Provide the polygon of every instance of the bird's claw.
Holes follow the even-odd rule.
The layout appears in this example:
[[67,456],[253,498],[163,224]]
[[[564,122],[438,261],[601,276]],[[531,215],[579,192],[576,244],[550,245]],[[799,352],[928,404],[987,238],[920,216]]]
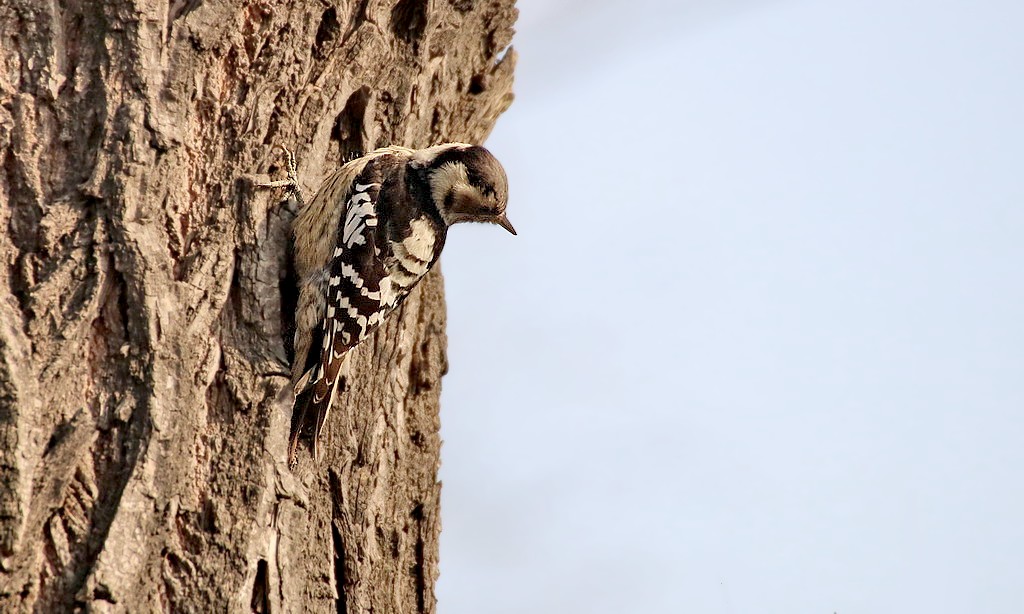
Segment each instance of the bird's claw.
[[282,146],[278,147],[284,152],[286,157],[287,177],[283,180],[272,181],[264,183],[257,183],[256,186],[263,188],[273,188],[282,187],[289,188],[289,191],[298,191],[297,168],[294,152]]

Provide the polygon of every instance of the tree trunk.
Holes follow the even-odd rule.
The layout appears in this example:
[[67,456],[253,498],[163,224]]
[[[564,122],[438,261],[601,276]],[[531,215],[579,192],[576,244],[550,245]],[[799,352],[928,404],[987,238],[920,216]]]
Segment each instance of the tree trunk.
[[304,454],[293,472],[285,456],[290,409],[285,331],[289,320],[286,245],[290,212],[279,206],[280,192],[254,190],[254,180],[283,175],[279,145],[297,150],[300,182],[308,199],[326,174],[354,153],[391,143],[417,147],[450,140],[481,142],[511,100],[513,0],[365,0],[348,2],[151,0],[72,1],[6,0],[0,7],[0,580],[0,610],[7,612],[115,611],[434,612],[439,524],[439,384],[446,367],[442,276],[432,272],[379,333],[355,350],[351,377],[328,422],[320,464]]

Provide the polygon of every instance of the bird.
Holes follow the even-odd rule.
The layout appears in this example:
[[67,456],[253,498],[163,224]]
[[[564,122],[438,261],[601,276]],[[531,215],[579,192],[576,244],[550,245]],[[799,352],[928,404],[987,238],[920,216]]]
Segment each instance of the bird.
[[288,453],[289,465],[295,465],[300,437],[311,430],[314,461],[321,457],[319,439],[339,386],[339,374],[352,349],[369,336],[397,308],[440,257],[450,225],[466,222],[491,223],[517,234],[507,217],[508,183],[504,168],[486,147],[454,142],[420,149],[392,146],[380,148],[347,162],[327,177],[308,204],[299,192],[294,154],[286,149],[287,179],[256,184],[265,188],[286,188],[299,204],[292,226],[293,264],[298,286],[291,381],[294,400]]

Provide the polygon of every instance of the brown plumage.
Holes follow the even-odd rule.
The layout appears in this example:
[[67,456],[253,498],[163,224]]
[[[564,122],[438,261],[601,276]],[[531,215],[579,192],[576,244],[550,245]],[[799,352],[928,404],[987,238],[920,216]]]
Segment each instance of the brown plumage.
[[[288,458],[294,463],[299,439],[304,432],[312,430],[314,456],[319,458],[319,437],[336,393],[341,371],[350,350],[368,336],[399,305],[440,256],[450,224],[469,221],[495,223],[516,234],[505,214],[508,191],[506,172],[485,148],[461,143],[450,143],[420,150],[392,146],[379,149],[350,162],[328,176],[311,202],[301,205],[293,224],[295,269],[299,285],[292,379],[295,398]],[[294,161],[289,157],[289,180],[262,184],[271,187],[286,187],[297,194]]]

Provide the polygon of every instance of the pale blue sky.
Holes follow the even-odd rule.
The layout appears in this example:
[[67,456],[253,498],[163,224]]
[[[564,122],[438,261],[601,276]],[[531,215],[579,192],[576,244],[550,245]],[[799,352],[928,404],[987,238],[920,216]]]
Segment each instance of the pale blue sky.
[[515,239],[491,227],[454,229],[442,261],[448,290],[450,364],[443,391],[443,524],[439,605],[441,614],[594,612],[801,613],[1024,613],[1024,120],[1024,4],[1010,1],[788,1],[676,2],[554,2],[520,1],[516,100],[487,143],[509,170]]

